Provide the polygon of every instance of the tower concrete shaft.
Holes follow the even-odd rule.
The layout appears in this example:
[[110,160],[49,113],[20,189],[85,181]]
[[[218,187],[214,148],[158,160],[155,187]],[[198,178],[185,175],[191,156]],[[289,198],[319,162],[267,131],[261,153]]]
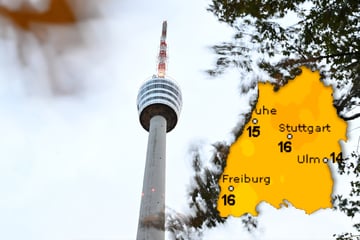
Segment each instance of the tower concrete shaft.
[[143,182],[143,188],[141,201],[139,221],[138,225],[137,240],[165,240],[165,196],[166,152],[166,143],[167,121],[162,115],[155,115],[150,120],[149,134],[144,177]]

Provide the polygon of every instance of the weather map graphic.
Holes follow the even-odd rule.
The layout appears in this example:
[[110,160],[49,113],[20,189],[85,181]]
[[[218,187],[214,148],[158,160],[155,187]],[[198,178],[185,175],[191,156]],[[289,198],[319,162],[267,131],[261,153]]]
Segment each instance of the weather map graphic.
[[254,216],[259,215],[255,208],[260,202],[265,201],[278,208],[288,202],[310,214],[322,208],[332,208],[331,199],[333,181],[329,165],[342,161],[342,154],[339,140],[346,140],[347,123],[337,116],[336,110],[333,106],[332,87],[323,85],[317,72],[312,72],[306,68],[302,68],[302,74],[274,93],[272,84],[266,83],[259,83],[258,87],[259,91],[258,100],[249,122],[245,125],[242,133],[235,143],[231,146],[227,161],[227,165],[219,181],[221,191],[218,202],[218,206],[221,216],[225,217],[229,215],[240,216],[248,212]]

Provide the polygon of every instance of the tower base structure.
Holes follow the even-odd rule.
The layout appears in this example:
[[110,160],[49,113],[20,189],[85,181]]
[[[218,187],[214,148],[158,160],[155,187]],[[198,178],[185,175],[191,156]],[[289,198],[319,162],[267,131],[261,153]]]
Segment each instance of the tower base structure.
[[162,115],[155,115],[150,120],[149,134],[144,177],[139,219],[137,236],[136,240],[165,240],[165,193],[166,145],[167,121]]

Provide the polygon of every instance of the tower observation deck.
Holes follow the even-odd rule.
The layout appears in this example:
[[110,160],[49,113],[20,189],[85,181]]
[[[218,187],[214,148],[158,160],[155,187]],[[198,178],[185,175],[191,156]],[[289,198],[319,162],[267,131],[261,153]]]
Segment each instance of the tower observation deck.
[[158,59],[158,73],[144,83],[140,88],[137,99],[137,107],[139,114],[139,119],[143,128],[149,132],[144,178],[137,235],[137,240],[161,240],[165,239],[165,181],[166,159],[166,133],[171,131],[177,124],[182,105],[182,97],[180,88],[174,81],[166,77],[166,73],[167,47],[166,43],[167,23],[165,20],[162,27],[162,33],[160,41],[160,49]]
[[144,83],[140,88],[139,95],[138,93],[137,103],[141,126],[148,131],[150,127],[150,120],[153,116],[158,115],[164,116],[167,122],[167,126],[166,131],[169,132],[176,126],[181,109],[182,103],[182,98],[181,91],[178,85],[173,81],[167,78],[154,76],[154,77]]

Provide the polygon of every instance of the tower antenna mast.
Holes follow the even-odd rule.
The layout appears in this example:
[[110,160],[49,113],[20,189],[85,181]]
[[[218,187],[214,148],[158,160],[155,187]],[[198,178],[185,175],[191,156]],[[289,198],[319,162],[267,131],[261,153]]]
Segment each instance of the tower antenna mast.
[[158,77],[163,78],[165,77],[166,68],[167,54],[167,46],[166,42],[167,28],[167,21],[163,21],[162,28],[162,34],[160,40],[160,48],[158,58]]

